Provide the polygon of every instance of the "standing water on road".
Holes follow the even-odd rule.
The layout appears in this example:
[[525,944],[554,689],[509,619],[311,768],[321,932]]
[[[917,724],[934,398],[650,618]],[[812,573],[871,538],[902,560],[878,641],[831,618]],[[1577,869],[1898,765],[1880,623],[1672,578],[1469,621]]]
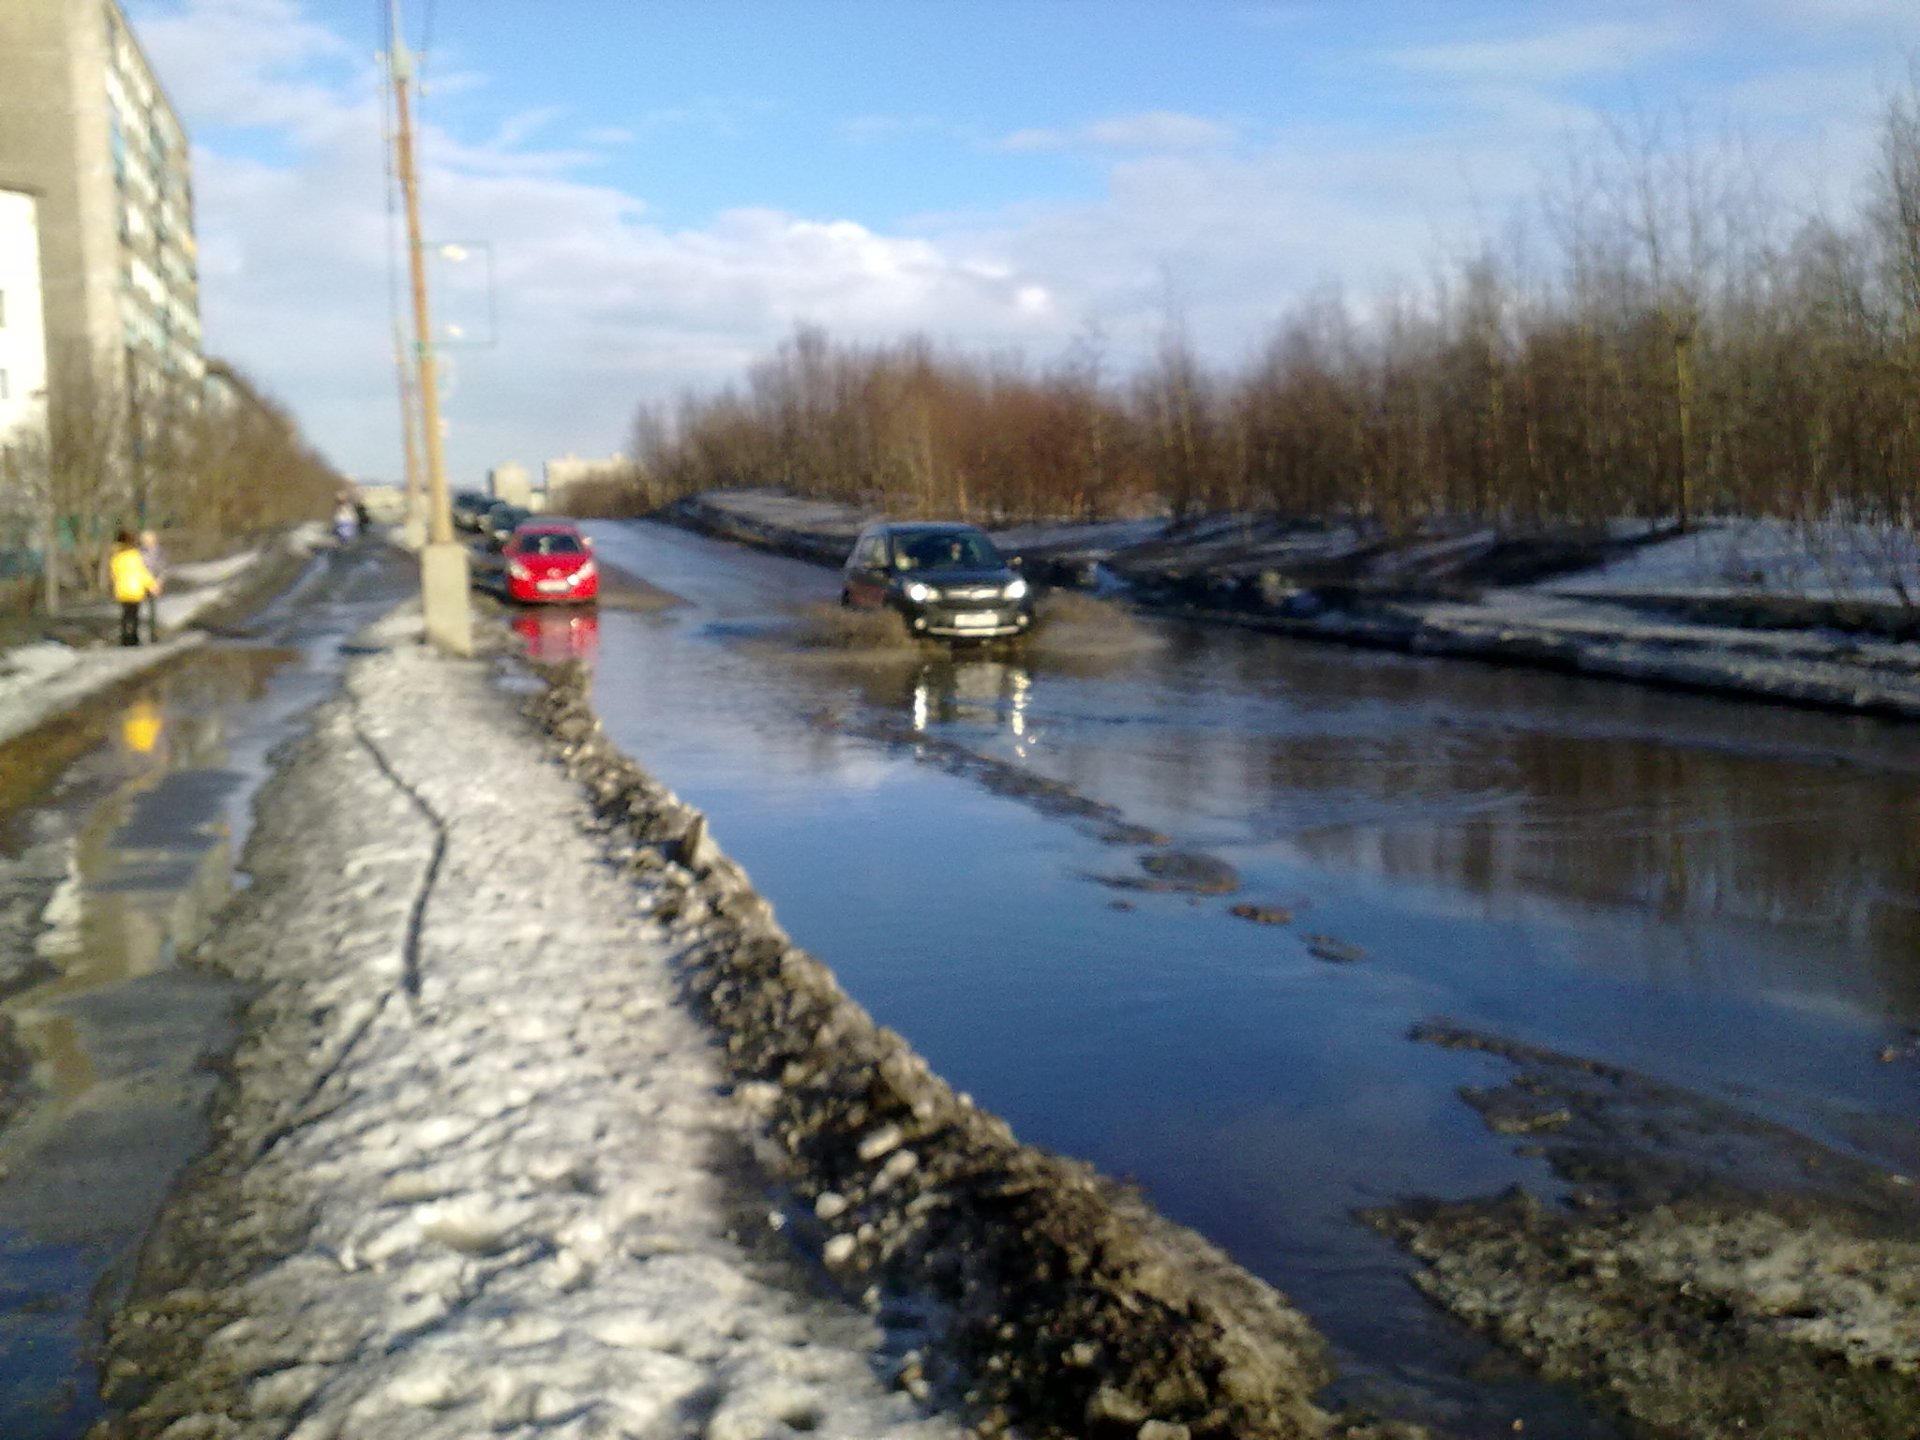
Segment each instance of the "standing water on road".
[[1542,1388],[1488,1379],[1485,1351],[1416,1296],[1401,1254],[1353,1220],[1353,1211],[1413,1194],[1466,1198],[1521,1182],[1548,1196],[1565,1191],[1541,1159],[1488,1130],[1458,1092],[1510,1077],[1497,1056],[1419,1044],[1412,1028],[1432,1020],[1641,1072],[1909,1175],[1920,1172],[1920,1067],[1910,1050],[1920,1011],[1920,777],[1908,732],[1890,725],[1543,674],[1305,644],[1248,632],[1149,621],[1143,645],[1072,660],[994,652],[858,659],[803,652],[790,643],[792,607],[833,600],[835,574],[650,526],[598,528],[600,555],[687,600],[676,611],[599,617],[596,700],[612,738],[699,809],[796,938],[833,967],[850,993],[1029,1141],[1092,1160],[1289,1292],[1331,1336],[1350,1396],[1415,1407],[1472,1434],[1521,1420],[1534,1436],[1612,1433]]
[[33,1095],[0,1137],[0,1435],[9,1440],[75,1440],[100,1414],[92,1357],[100,1318],[124,1285],[140,1242],[179,1168],[204,1146],[211,1081],[201,1058],[228,1042],[232,988],[178,965],[232,889],[232,867],[271,748],[297,731],[301,715],[338,683],[341,642],[401,597],[406,567],[378,547],[326,559],[254,626],[255,640],[208,645],[0,751],[8,807],[0,816],[0,1007],[32,1067]]

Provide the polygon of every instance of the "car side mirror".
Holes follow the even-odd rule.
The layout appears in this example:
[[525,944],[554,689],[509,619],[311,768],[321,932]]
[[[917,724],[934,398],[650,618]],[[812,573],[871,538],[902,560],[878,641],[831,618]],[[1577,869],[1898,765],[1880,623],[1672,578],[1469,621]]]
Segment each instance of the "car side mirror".
[[1022,557],[1016,554],[1009,557],[1008,562],[1010,568],[1019,569],[1022,567]]

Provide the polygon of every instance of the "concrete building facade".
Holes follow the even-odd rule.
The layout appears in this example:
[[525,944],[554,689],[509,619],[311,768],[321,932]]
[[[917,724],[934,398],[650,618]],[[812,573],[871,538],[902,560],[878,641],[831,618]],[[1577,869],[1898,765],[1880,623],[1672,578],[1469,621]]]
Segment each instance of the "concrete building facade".
[[0,175],[39,196],[40,258],[48,357],[55,386],[86,373],[139,402],[183,397],[196,404],[203,371],[191,178],[186,134],[116,0],[5,0],[0,5]]
[[532,509],[535,497],[529,474],[525,467],[517,462],[510,461],[494,467],[489,471],[488,482],[489,493],[497,500]]
[[44,327],[37,196],[0,183],[0,476],[5,476],[7,452],[43,441],[46,435],[47,348]]

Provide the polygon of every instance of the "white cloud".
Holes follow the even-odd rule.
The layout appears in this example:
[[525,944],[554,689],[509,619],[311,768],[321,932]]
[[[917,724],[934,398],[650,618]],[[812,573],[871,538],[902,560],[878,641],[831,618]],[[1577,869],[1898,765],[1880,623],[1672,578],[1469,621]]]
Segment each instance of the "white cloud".
[[[428,237],[487,241],[495,265],[496,345],[448,351],[447,454],[457,478],[471,479],[508,456],[534,463],[552,453],[605,451],[622,446],[637,402],[732,379],[800,320],[819,321],[840,335],[890,336],[915,329],[998,345],[1046,334],[1045,288],[977,250],[951,252],[927,239],[883,234],[860,224],[746,206],[696,228],[671,231],[650,223],[640,198],[578,178],[593,152],[538,143],[562,115],[558,109],[526,109],[477,142],[460,139],[431,124],[431,102],[418,141]],[[206,344],[291,403],[314,441],[353,473],[397,475],[398,419],[393,393],[394,295],[404,301],[404,278],[392,260],[396,222],[386,191],[378,75],[337,37],[303,21],[291,0],[190,0],[184,9],[136,23],[194,130],[220,137],[196,139],[196,186]],[[436,286],[436,320],[484,333],[484,298]],[[720,123],[727,109],[656,112],[642,124]],[[264,158],[248,138],[263,131],[279,140]]]
[[1691,27],[1677,19],[1664,17],[1638,22],[1603,22],[1580,24],[1521,36],[1434,44],[1396,49],[1387,58],[1403,69],[1471,81],[1488,80],[1540,86],[1583,76],[1618,73],[1686,44]]
[[1107,118],[1072,130],[1024,129],[1002,139],[1001,148],[1011,151],[1086,149],[1133,152],[1182,151],[1216,149],[1232,144],[1236,132],[1229,126],[1203,118],[1166,111],[1153,111]]

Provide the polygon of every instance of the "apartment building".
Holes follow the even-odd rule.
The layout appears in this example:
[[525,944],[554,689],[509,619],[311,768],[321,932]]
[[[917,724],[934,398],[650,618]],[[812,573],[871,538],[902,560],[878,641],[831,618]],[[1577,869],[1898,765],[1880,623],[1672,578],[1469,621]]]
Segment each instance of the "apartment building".
[[38,194],[40,260],[48,356],[55,387],[88,372],[128,400],[149,426],[171,403],[197,404],[203,372],[191,179],[186,133],[115,0],[0,0],[0,175]]
[[[44,330],[36,195],[0,182],[0,480],[5,480],[8,451],[44,440],[46,427],[47,351]],[[0,511],[5,508],[5,496],[0,494]]]

